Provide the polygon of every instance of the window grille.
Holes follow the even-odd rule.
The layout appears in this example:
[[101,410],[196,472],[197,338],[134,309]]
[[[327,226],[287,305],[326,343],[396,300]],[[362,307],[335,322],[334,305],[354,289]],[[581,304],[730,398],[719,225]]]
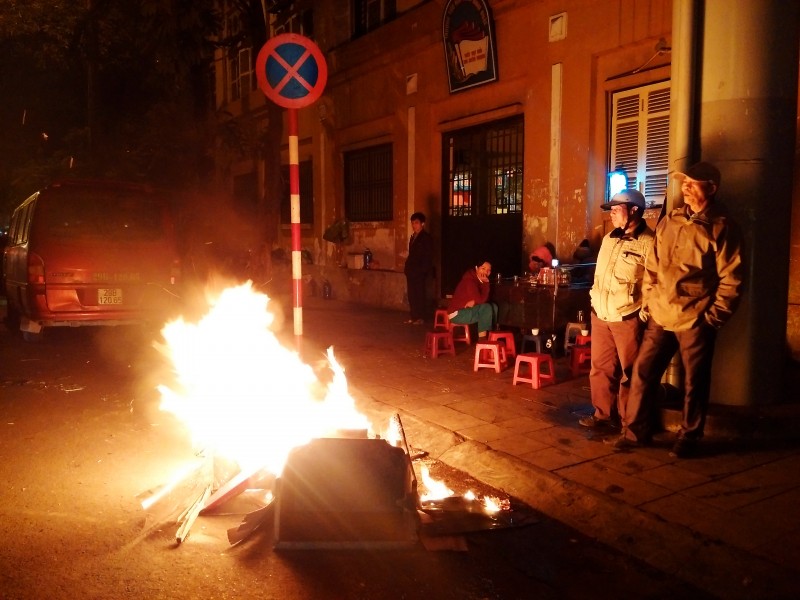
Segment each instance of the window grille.
[[445,152],[447,211],[449,216],[495,215],[522,213],[523,196],[524,122],[522,116],[446,134],[443,147]]
[[345,211],[347,219],[354,222],[363,221],[388,221],[393,219],[393,157],[391,143],[344,153],[345,187]]

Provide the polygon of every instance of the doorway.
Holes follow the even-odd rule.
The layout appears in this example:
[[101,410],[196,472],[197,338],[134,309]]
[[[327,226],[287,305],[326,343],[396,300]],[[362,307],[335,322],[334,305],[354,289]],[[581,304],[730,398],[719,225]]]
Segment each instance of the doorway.
[[523,271],[522,241],[522,220],[524,144],[524,118],[520,115],[511,118],[445,133],[443,137],[442,275],[441,282],[443,296],[451,294],[464,272],[469,268],[484,261],[492,262],[494,274],[500,273],[504,276],[518,275]]

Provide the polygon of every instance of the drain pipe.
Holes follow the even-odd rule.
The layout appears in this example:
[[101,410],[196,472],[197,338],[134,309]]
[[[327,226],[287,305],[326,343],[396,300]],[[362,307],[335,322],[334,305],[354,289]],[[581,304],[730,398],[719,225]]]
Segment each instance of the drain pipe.
[[[673,209],[683,204],[680,183],[671,176],[673,172],[682,172],[697,160],[697,101],[700,72],[698,68],[702,35],[702,0],[674,0],[671,51],[671,73],[669,153],[669,172],[667,193],[660,218]],[[661,380],[667,401],[678,400],[683,391],[683,369],[679,352],[673,356]]]

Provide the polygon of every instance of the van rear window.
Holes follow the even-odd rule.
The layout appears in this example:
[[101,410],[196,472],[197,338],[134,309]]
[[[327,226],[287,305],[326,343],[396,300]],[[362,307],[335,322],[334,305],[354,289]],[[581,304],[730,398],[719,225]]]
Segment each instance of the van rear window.
[[51,235],[68,238],[81,237],[93,237],[132,241],[157,239],[162,237],[164,225],[163,217],[164,205],[156,200],[140,194],[103,193],[97,192],[75,194],[76,190],[70,190],[70,194],[54,194],[46,204],[37,206],[37,211],[45,230]]

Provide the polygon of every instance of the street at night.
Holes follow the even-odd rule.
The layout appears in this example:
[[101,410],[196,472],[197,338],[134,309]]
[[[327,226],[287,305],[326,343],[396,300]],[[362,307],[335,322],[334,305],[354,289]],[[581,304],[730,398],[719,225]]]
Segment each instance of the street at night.
[[[184,426],[171,415],[160,410],[155,384],[168,371],[147,334],[136,328],[53,329],[40,344],[29,344],[3,328],[0,414],[3,428],[0,449],[3,486],[1,510],[4,543],[0,556],[2,598],[10,599],[65,598],[498,598],[613,598],[625,593],[635,598],[706,597],[700,590],[582,534],[523,505],[514,505],[524,526],[464,535],[465,550],[426,550],[420,542],[406,550],[274,550],[271,521],[242,544],[231,548],[226,534],[253,505],[234,500],[218,516],[200,516],[183,545],[175,544],[175,523],[153,521],[136,496],[164,482],[194,458]],[[473,482],[490,491],[464,473],[441,464],[438,470],[455,489]],[[308,311],[310,333],[324,311]],[[354,343],[353,337],[342,339],[343,350]],[[308,344],[318,349],[312,332]]]
[[800,68],[800,2],[780,0],[201,0],[2,0],[0,18],[0,600],[261,598],[386,600],[669,599],[779,600],[800,598]]
[[[729,546],[707,546],[710,540],[693,549],[678,524],[666,528],[648,519],[627,522],[633,513],[623,505],[599,501],[592,489],[546,485],[540,474],[525,483],[524,472],[501,457],[487,465],[492,452],[473,459],[472,471],[508,482],[508,489],[538,487],[542,508],[566,515],[595,523],[595,535],[587,535],[491,486],[437,459],[464,461],[448,445],[453,434],[414,416],[426,412],[412,407],[416,392],[431,388],[426,375],[414,379],[408,370],[460,370],[449,358],[422,359],[420,331],[397,323],[394,312],[354,310],[340,303],[311,298],[306,313],[305,352],[314,361],[334,339],[354,397],[372,419],[389,419],[392,404],[406,404],[411,412],[400,410],[410,446],[427,454],[438,474],[459,494],[465,487],[511,499],[523,526],[468,534],[447,540],[443,548],[464,545],[462,549],[426,550],[421,541],[404,550],[275,550],[271,521],[242,543],[231,548],[226,533],[255,505],[237,497],[215,516],[200,516],[182,545],[175,544],[175,522],[158,522],[159,515],[142,509],[140,497],[195,460],[186,428],[173,415],[160,410],[156,385],[169,380],[169,366],[152,345],[153,334],[134,328],[55,328],[38,344],[24,343],[19,335],[2,330],[2,402],[3,536],[2,565],[4,598],[248,597],[265,598],[612,598],[624,593],[632,597],[748,597],[752,590],[771,590],[781,598],[781,568]],[[504,404],[506,381],[497,389],[490,376],[466,373],[476,384],[458,393],[461,410],[486,399],[487,384]],[[769,453],[736,454],[736,461],[763,460],[788,467],[797,455],[777,448]],[[543,409],[556,427],[538,431],[538,440],[573,437],[574,426],[559,427],[552,407]],[[635,553],[663,554],[663,570],[640,560]],[[675,567],[706,546],[705,557],[695,566]],[[706,472],[719,460],[729,461],[733,454],[696,462]],[[382,326],[386,346],[376,345],[369,332]],[[792,536],[783,537],[784,560],[791,560]],[[599,540],[606,535],[623,546],[614,549]],[[745,564],[751,569],[746,575],[734,572]],[[633,487],[616,493],[642,494]],[[527,434],[529,441],[537,439],[537,431]],[[588,446],[608,452],[601,443]],[[561,447],[584,452],[573,444]],[[760,579],[767,572],[777,579]],[[754,527],[742,521],[743,531]]]

